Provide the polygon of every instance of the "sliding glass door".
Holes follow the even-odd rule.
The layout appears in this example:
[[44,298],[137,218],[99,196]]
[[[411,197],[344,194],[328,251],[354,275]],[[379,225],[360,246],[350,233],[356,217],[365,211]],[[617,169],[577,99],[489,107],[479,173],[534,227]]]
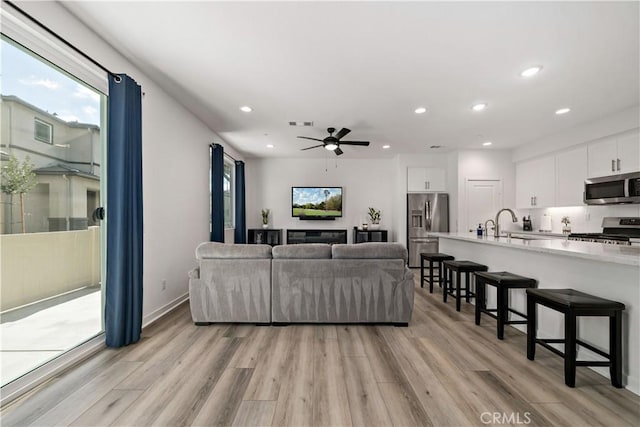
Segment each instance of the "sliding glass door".
[[104,163],[106,95],[38,56],[12,40],[3,36],[1,43],[1,123],[0,158],[2,170],[0,200],[0,317],[1,355],[0,379],[2,387],[103,332],[103,231],[104,224],[96,213],[106,195],[103,174],[106,170]]

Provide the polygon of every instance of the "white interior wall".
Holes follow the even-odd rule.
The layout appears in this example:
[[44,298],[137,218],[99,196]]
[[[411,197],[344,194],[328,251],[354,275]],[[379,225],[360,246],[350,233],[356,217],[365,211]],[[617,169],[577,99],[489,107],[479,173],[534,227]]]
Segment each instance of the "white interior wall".
[[[381,229],[389,230],[389,241],[396,240],[394,196],[394,178],[393,161],[386,159],[337,159],[299,159],[263,159],[251,158],[246,161],[245,174],[246,180],[247,228],[261,228],[261,209],[267,208],[271,210],[270,228],[295,229],[348,229],[348,242],[352,241],[352,227],[368,222],[367,214],[369,206],[381,210]],[[291,216],[291,186],[330,186],[343,187],[343,217],[333,221],[313,220],[301,220]]]
[[[182,299],[188,292],[187,272],[195,266],[194,250],[197,244],[209,238],[209,144],[214,141],[220,143],[221,139],[192,114],[174,100],[139,69],[134,66],[90,29],[76,19],[56,2],[28,2],[20,1],[19,6],[112,71],[127,73],[141,85],[144,95],[142,104],[144,223],[144,291],[143,314],[145,323],[159,315],[175,301]],[[227,152],[237,159],[243,158],[232,148],[224,144]],[[162,280],[166,280],[166,290],[162,289]]]

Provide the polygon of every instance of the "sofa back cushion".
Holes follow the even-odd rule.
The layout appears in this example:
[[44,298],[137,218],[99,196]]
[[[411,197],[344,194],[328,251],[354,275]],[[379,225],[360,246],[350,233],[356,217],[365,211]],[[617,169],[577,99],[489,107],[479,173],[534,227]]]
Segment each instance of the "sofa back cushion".
[[337,259],[399,259],[408,260],[408,252],[404,245],[397,243],[375,242],[355,244],[337,244],[332,246],[332,258]]
[[275,246],[273,249],[273,259],[331,259],[331,246],[324,243],[312,243],[310,244],[298,244]]
[[242,244],[228,244],[216,242],[202,242],[196,249],[196,259],[218,259],[222,258],[241,259],[268,259],[272,258],[272,248],[268,245]]

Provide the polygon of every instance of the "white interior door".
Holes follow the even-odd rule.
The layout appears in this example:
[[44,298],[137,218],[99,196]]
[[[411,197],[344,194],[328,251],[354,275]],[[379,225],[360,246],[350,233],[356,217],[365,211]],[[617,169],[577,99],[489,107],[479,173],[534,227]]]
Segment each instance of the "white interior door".
[[484,224],[489,219],[493,219],[498,211],[502,206],[502,181],[498,179],[494,180],[484,180],[466,179],[465,186],[466,201],[465,214],[465,222],[467,230],[476,230],[479,223]]

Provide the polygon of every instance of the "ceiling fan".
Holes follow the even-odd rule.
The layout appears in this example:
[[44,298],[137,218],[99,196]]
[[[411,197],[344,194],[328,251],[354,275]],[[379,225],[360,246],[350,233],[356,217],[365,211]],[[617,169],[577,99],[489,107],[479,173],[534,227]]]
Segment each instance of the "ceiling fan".
[[370,142],[368,141],[341,141],[342,138],[352,131],[349,130],[351,129],[343,128],[334,136],[333,135],[336,129],[330,126],[327,130],[329,132],[329,136],[323,139],[320,139],[302,136],[298,136],[298,138],[312,140],[322,142],[322,144],[301,149],[301,151],[322,147],[330,151],[334,151],[336,155],[340,155],[344,152],[340,149],[340,145],[369,146]]

